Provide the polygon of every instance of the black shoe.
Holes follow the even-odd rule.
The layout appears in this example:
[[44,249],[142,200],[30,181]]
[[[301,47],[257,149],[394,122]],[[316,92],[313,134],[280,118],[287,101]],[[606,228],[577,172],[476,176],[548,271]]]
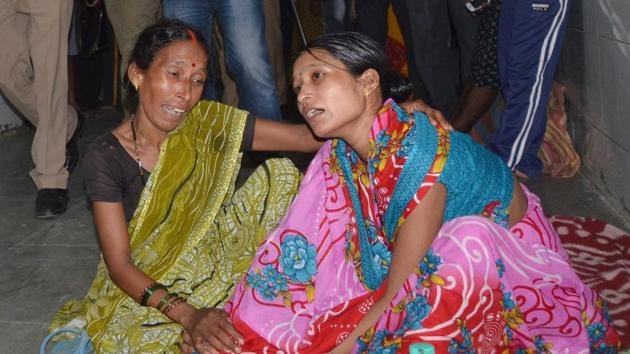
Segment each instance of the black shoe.
[[69,173],[71,173],[77,165],[79,160],[79,155],[78,142],[82,134],[83,126],[83,122],[84,118],[81,114],[77,112],[77,126],[71,138],[66,145],[66,157],[65,161],[64,166]]
[[53,218],[62,214],[66,211],[69,200],[68,194],[66,189],[46,189],[48,188],[39,190],[36,202],[35,211],[35,217],[41,219]]

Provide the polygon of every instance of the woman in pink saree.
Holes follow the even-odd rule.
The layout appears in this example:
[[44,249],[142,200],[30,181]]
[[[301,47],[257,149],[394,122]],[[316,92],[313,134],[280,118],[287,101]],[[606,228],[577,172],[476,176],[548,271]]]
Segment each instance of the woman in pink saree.
[[432,126],[421,112],[408,116],[392,99],[404,98],[408,90],[389,67],[377,44],[357,33],[323,35],[313,40],[294,63],[293,82],[299,109],[316,135],[332,139],[325,143],[311,163],[289,212],[258,250],[249,270],[226,307],[235,329],[245,338],[240,351],[262,353],[348,353],[407,353],[413,343],[431,343],[437,353],[508,352],[524,353],[567,352],[615,352],[619,342],[602,300],[578,279],[549,221],[544,216],[539,199],[520,184],[498,157],[472,141],[469,136]]

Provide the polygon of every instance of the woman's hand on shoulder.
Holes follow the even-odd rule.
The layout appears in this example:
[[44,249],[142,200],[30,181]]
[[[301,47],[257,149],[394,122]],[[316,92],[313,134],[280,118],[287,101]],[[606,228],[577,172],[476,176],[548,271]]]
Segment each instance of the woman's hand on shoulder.
[[191,348],[202,354],[212,354],[222,352],[240,353],[240,347],[243,343],[243,338],[234,328],[229,318],[229,314],[222,310],[211,308],[197,309],[182,322],[185,330],[184,341],[181,346],[182,352],[191,352]]
[[417,100],[402,102],[398,105],[409,114],[416,112],[420,112],[424,113],[428,117],[431,124],[435,127],[440,126],[448,131],[452,131],[453,129],[452,125],[448,122],[443,114],[439,110],[428,105],[427,103],[420,99],[415,99]]

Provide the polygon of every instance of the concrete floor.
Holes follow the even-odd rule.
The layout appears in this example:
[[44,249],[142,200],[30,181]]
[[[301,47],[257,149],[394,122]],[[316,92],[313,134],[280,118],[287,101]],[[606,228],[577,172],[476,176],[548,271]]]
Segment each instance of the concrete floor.
[[[0,241],[0,353],[36,353],[46,333],[47,325],[53,315],[66,300],[84,296],[94,275],[99,255],[98,245],[89,209],[83,191],[80,165],[72,175],[68,186],[71,199],[67,213],[54,220],[38,220],[33,217],[36,191],[27,173],[31,167],[30,147],[34,131],[28,128],[20,128],[11,134],[0,137]],[[547,214],[577,215],[597,217],[626,230],[630,230],[630,222],[624,219],[611,208],[582,174],[567,180],[554,180],[545,178],[527,184],[542,197]],[[104,109],[86,118],[86,129],[80,143],[82,153],[96,136],[118,124],[121,118],[119,112],[111,109]]]

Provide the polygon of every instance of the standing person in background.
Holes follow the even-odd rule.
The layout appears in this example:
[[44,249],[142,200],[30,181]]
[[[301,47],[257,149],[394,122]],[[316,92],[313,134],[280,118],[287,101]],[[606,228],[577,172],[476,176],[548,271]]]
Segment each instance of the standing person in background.
[[464,81],[469,76],[471,58],[476,39],[478,20],[469,13],[463,0],[407,0],[407,5],[411,31],[412,35],[408,50],[412,51],[416,68],[426,91],[427,97],[421,97],[434,107],[440,109],[448,118],[452,114]]
[[277,92],[278,104],[281,106],[287,104],[288,85],[285,70],[285,64],[283,56],[283,49],[284,45],[281,30],[280,5],[279,0],[266,0],[264,3],[264,13],[266,26],[266,37],[268,45],[269,60],[273,68],[274,75]]
[[548,97],[560,54],[566,27],[567,15],[571,0],[502,0],[499,22],[498,59],[502,94],[505,102],[499,129],[489,142],[488,147],[504,159],[510,168],[520,176],[536,177],[542,170],[542,163],[537,154],[543,139],[546,127],[546,113]]
[[[164,17],[172,19],[178,19],[199,28],[211,47],[213,25],[216,18],[224,40],[227,68],[234,74],[237,85],[239,97],[239,107],[256,115],[277,120],[282,119],[277,98],[274,72],[269,60],[265,28],[265,21],[262,0],[163,0]],[[214,100],[221,100],[221,94],[215,85],[207,83],[203,98]]]
[[500,90],[497,46],[498,40],[498,28],[501,0],[492,0],[486,7],[480,10],[480,22],[478,27],[476,44],[473,52],[470,73],[458,100],[454,113],[449,119],[452,123],[455,130],[467,133],[471,131],[478,120],[490,109]]
[[322,13],[324,29],[324,33],[334,33],[352,30],[352,19],[351,15],[352,9],[352,0],[320,0],[322,8]]
[[72,10],[72,2],[67,0],[24,0],[22,1],[3,1],[0,5],[0,44],[3,49],[0,53],[0,90],[36,129],[31,151],[35,168],[29,172],[38,190],[38,194],[35,207],[35,216],[42,219],[59,216],[66,211],[69,200],[67,189],[69,174],[76,165],[79,156],[76,146],[79,123],[77,112],[68,104],[68,39]]
[[160,16],[159,12],[160,4],[160,0],[104,0],[108,17],[113,29],[121,56],[121,66],[120,73],[122,80],[125,77],[128,63],[132,50],[136,42],[137,37],[142,30],[157,20]]
[[[265,19],[265,35],[267,40],[268,46],[269,59],[273,69],[277,94],[278,103],[281,107],[287,103],[287,86],[283,53],[283,40],[281,31],[280,6],[279,0],[268,0],[263,2],[263,7]],[[220,80],[223,86],[222,102],[230,105],[237,106],[239,98],[236,84],[230,75],[226,72],[225,61],[217,58],[216,53],[212,53],[210,61],[218,62],[220,70]],[[224,40],[215,27],[214,36],[217,52],[224,58]],[[211,52],[215,49],[211,47]]]
[[409,80],[414,86],[414,96],[424,100],[428,100],[428,96],[419,76],[411,48],[412,40],[411,41],[412,34],[410,28],[410,23],[406,0],[363,0],[356,3],[356,31],[366,35],[380,44],[384,50],[386,45],[388,30],[388,7],[391,4],[394,11],[406,46],[406,54]]

